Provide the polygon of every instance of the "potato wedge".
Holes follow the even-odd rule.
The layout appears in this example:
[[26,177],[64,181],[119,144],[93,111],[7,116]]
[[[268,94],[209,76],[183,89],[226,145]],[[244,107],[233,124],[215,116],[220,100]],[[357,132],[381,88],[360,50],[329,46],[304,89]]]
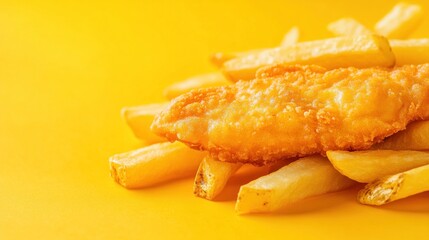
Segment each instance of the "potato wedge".
[[423,192],[429,191],[429,165],[425,165],[420,167],[409,170],[408,171],[389,176],[368,184],[358,194],[358,199],[360,203],[379,206],[390,202]]
[[388,38],[393,38],[402,39],[408,37],[418,26],[422,22],[423,13],[422,9],[420,5],[404,3],[403,2],[395,5],[392,10],[379,21],[375,26],[375,33],[379,34]]
[[219,72],[209,73],[210,74],[199,75],[177,83],[171,85],[164,90],[164,96],[170,100],[178,96],[195,89],[213,87],[223,86],[231,84],[224,76],[222,73]]
[[291,203],[308,197],[330,192],[342,190],[353,185],[354,181],[347,178],[342,175],[337,171],[333,167],[326,158],[319,156],[312,156],[303,158],[291,163],[277,171],[257,179],[245,185],[241,186],[238,196],[235,209],[240,214],[262,212],[271,212],[279,209]]
[[418,121],[412,123],[408,125],[406,129],[391,136],[386,139],[381,143],[378,144],[373,147],[375,149],[379,149],[402,150],[429,150],[429,121]]
[[392,50],[396,57],[396,65],[400,66],[410,64],[420,64],[429,63],[429,39],[419,39],[397,40],[389,40]]
[[152,143],[163,142],[168,141],[164,138],[160,137],[151,131],[150,127],[154,119],[155,115],[162,111],[162,110],[168,106],[168,103],[160,103],[158,104],[151,104],[139,106],[131,107],[124,107],[121,112],[122,117],[123,117],[128,125],[131,129],[135,136],[141,140],[145,141],[147,143]]
[[364,183],[368,183],[385,176],[398,173],[417,167],[424,165],[429,164],[429,152],[412,151],[404,150],[405,151],[382,150],[369,150],[367,151],[357,151],[353,152],[341,151],[327,151],[327,157],[335,168],[342,174],[356,181]]
[[170,180],[191,176],[195,174],[202,159],[206,156],[205,152],[194,150],[179,142],[170,143],[166,142],[152,145],[128,152],[115,155],[109,159],[111,177],[121,185],[127,188],[139,188],[146,187]]
[[299,28],[295,26],[296,27],[292,27],[284,36],[280,46],[288,46],[296,44],[298,41],[300,33],[299,32]]
[[351,66],[358,67],[364,67],[379,66],[390,67],[395,64],[395,57],[392,52],[387,38],[375,35],[362,35],[360,36],[348,36],[315,41],[303,42],[298,43],[292,46],[283,47],[271,49],[235,58],[224,63],[223,66],[223,71],[229,79],[233,81],[254,79],[256,71],[262,67],[273,64],[316,64],[331,69],[341,67],[347,67]]
[[214,199],[224,188],[229,179],[243,164],[237,163],[221,162],[207,155],[202,161],[199,166],[195,179],[193,187],[193,191],[196,196],[210,200]]
[[356,20],[352,18],[343,18],[329,24],[327,28],[331,32],[336,36],[346,36],[365,35],[372,34],[372,31]]

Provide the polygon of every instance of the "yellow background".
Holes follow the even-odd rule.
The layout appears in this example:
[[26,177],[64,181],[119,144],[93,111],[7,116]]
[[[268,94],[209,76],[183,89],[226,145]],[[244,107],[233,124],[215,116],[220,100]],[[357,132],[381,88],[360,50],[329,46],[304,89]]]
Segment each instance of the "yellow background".
[[[356,189],[314,198],[293,206],[288,214],[237,216],[234,212],[233,197],[243,179],[233,179],[226,195],[217,202],[210,202],[194,197],[192,193],[192,179],[182,180],[143,190],[128,191],[114,183],[109,177],[108,158],[112,154],[130,150],[140,146],[119,116],[120,107],[162,101],[161,91],[169,84],[193,75],[214,70],[207,60],[209,55],[216,51],[232,51],[275,46],[280,42],[284,33],[293,25],[301,27],[302,41],[330,36],[325,27],[329,22],[345,16],[352,16],[370,27],[391,8],[395,1],[370,0],[366,1],[258,1],[254,0],[242,1],[65,1],[4,1],[0,4],[0,239],[155,239],[159,238],[180,239],[223,238],[265,239],[274,238],[301,239],[313,236],[320,239],[345,238],[368,239],[407,238],[421,236],[427,238],[429,219],[429,194],[424,194],[380,208],[361,206],[355,200]],[[414,37],[429,36],[429,19],[427,18]],[[429,1],[421,0],[422,4],[429,13]]]

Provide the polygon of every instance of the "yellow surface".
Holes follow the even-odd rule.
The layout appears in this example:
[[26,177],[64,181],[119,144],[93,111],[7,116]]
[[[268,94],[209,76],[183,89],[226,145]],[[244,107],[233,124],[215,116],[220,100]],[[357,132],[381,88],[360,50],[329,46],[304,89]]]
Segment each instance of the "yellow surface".
[[[325,25],[341,17],[351,16],[370,27],[393,6],[394,1],[387,5],[381,0],[354,1],[299,1],[280,0],[276,1],[188,1],[32,1],[0,1],[0,239],[188,239],[207,238],[266,239],[273,238],[300,239],[312,237],[331,239],[335,238],[380,239],[427,237],[427,225],[429,221],[429,194],[424,194],[379,208],[374,208],[360,205],[355,201],[356,189],[310,199],[291,207],[289,214],[238,216],[234,213],[234,196],[246,178],[234,178],[219,202],[211,202],[192,196],[192,178],[143,190],[132,191],[124,189],[110,179],[108,171],[108,158],[111,154],[130,150],[140,145],[119,115],[120,107],[162,101],[162,89],[175,81],[213,70],[208,61],[209,54],[218,51],[232,52],[278,45],[284,33],[294,25],[301,26],[302,39],[307,40],[330,36]],[[412,37],[429,36],[429,18]],[[425,9],[429,14],[429,1],[419,0]]]

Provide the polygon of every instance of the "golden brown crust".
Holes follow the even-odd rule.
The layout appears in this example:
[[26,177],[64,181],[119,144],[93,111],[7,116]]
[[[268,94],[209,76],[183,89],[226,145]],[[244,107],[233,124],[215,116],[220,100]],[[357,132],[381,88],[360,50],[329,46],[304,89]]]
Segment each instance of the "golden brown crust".
[[400,130],[404,129],[410,121],[429,118],[429,110],[426,106],[429,102],[429,64],[415,66],[411,65],[391,69],[381,68],[358,69],[354,68],[342,68],[329,71],[319,66],[293,66],[275,65],[258,70],[255,80],[238,82],[234,85],[224,87],[196,90],[174,99],[168,109],[157,116],[152,126],[154,131],[172,141],[179,140],[196,149],[206,150],[219,159],[224,161],[250,163],[260,165],[284,158],[305,156],[330,150],[356,150],[365,149]]

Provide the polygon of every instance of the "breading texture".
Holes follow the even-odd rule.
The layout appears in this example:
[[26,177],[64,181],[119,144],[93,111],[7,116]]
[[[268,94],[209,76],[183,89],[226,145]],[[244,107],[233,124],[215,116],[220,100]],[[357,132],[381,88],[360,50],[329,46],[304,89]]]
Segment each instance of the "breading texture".
[[405,128],[410,121],[429,118],[429,64],[411,65],[393,68],[374,68],[358,69],[353,67],[328,70],[318,66],[278,65],[267,67],[259,70],[254,81],[238,81],[235,85],[191,91],[173,100],[168,108],[156,116],[151,129],[156,133],[167,138],[171,141],[179,140],[194,148],[208,151],[219,159],[225,161],[251,163],[257,165],[261,165],[285,158],[323,153],[329,150],[359,150],[364,149]]

